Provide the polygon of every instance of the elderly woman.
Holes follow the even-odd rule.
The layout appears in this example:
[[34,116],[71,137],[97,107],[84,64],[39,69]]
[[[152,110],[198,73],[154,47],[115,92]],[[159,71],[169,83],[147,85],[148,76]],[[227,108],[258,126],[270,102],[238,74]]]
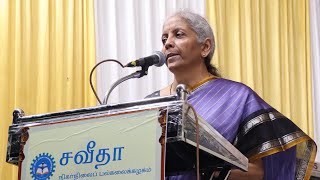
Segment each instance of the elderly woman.
[[[249,169],[247,173],[236,169],[231,170],[229,179],[266,179],[270,180],[303,179],[310,177],[310,171],[312,167],[316,150],[314,142],[295,125],[288,119],[269,105],[263,100],[252,90],[244,84],[225,79],[220,77],[215,67],[209,63],[214,53],[215,44],[214,37],[211,27],[205,19],[199,15],[186,11],[180,11],[167,18],[163,26],[162,40],[163,46],[162,51],[166,56],[168,69],[174,74],[174,82],[165,88],[150,95],[147,97],[161,96],[165,96],[173,94],[178,84],[187,84],[189,92],[188,102],[194,107],[198,114],[218,131],[222,135],[245,155],[249,158]],[[183,173],[178,176],[167,177],[167,179],[196,179],[196,171]],[[297,150],[297,145],[301,145],[302,150]]]

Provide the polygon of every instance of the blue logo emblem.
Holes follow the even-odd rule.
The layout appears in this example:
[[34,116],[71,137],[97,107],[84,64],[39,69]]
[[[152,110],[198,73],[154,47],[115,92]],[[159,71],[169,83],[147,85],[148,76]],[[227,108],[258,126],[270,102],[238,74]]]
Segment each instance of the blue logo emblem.
[[55,173],[55,163],[54,159],[50,154],[46,153],[41,153],[43,154],[40,154],[34,158],[32,164],[31,162],[30,173],[31,175],[34,180],[45,180],[50,179],[50,178],[53,174],[54,171]]

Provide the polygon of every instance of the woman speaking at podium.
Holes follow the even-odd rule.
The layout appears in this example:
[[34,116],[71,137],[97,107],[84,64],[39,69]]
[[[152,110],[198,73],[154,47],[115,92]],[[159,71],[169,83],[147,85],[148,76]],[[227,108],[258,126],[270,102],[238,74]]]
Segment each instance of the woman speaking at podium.
[[[207,21],[199,15],[188,11],[180,11],[167,18],[163,25],[162,40],[163,46],[162,51],[166,56],[166,61],[168,68],[174,75],[174,82],[165,88],[150,95],[147,97],[164,96],[174,94],[178,84],[187,84],[189,95],[187,101],[194,107],[198,114],[218,131],[222,135],[245,155],[249,160],[249,168],[247,173],[236,169],[231,170],[230,175],[228,179],[256,179],[279,180],[304,179],[310,176],[312,165],[314,158],[315,145],[312,140],[302,132],[299,128],[283,115],[269,105],[262,99],[251,89],[244,84],[225,79],[220,77],[215,67],[210,64],[211,58],[213,57],[215,46],[213,31]],[[196,172],[189,172],[178,176],[167,177],[167,179],[196,179]],[[297,156],[298,151],[300,153],[298,162]]]

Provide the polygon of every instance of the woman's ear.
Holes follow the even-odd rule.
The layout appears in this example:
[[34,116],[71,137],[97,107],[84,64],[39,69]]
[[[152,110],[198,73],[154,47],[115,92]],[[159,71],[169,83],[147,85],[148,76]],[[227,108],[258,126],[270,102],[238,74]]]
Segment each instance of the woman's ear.
[[208,55],[210,52],[212,44],[209,38],[206,38],[204,42],[203,41],[202,46],[201,53],[202,57],[204,57],[208,56]]

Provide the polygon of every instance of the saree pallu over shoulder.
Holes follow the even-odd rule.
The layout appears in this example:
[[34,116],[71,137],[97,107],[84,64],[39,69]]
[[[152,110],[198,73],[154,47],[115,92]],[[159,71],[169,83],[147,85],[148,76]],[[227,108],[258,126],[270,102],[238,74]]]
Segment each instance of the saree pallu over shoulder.
[[313,140],[300,129],[290,120],[273,108],[261,98],[250,88],[243,84],[225,79],[221,78],[203,84],[189,95],[189,102],[195,107],[196,111],[222,135],[231,142],[245,155],[252,161],[256,159],[262,159],[264,167],[264,180],[309,179],[314,162],[316,151],[316,146]]
[[[273,108],[261,98],[250,88],[242,83],[236,82],[222,78],[214,79],[210,78],[203,81],[190,89],[188,101],[195,109],[199,115],[204,119],[224,137],[243,153],[251,161],[258,159],[262,159],[264,168],[264,180],[288,180],[297,179],[301,180],[310,178],[315,158],[317,148],[315,142],[290,120]],[[172,177],[172,179],[195,179],[195,172],[192,171],[188,174]]]
[[295,175],[294,179],[308,179],[310,178],[315,158],[317,148],[315,142],[291,121],[283,115],[274,109],[270,108],[271,109],[265,109],[259,110],[251,114],[240,124],[238,133],[233,144],[245,155],[251,160],[262,159],[290,149],[296,151],[296,160]]

